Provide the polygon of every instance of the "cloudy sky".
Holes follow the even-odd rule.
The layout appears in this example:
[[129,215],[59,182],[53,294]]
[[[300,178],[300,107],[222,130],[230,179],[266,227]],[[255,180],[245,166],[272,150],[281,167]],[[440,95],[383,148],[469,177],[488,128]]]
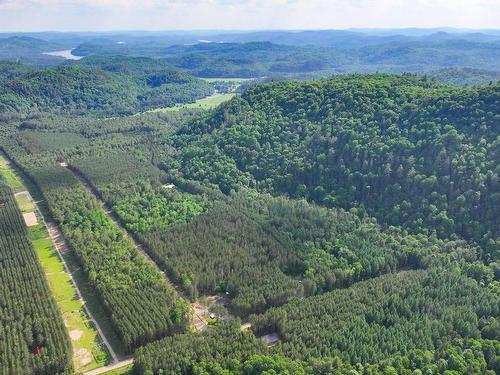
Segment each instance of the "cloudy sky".
[[35,31],[48,30],[71,31],[134,30],[213,29],[337,29],[357,27],[376,27],[381,28],[404,27],[439,27],[446,26],[464,28],[500,28],[500,0],[0,0],[0,31]]

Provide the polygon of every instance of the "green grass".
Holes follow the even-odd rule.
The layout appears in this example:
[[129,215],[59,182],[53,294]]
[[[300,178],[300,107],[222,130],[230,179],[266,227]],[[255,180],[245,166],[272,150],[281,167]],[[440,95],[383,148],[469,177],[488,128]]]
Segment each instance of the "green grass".
[[25,195],[19,195],[15,197],[17,198],[16,199],[18,206],[22,213],[34,212],[36,209],[34,203]]
[[253,78],[202,78],[200,79],[204,80],[209,83],[220,82],[239,83],[241,83],[251,81],[255,79]]
[[10,164],[4,156],[0,154],[0,172],[3,176],[5,178],[6,182],[11,188],[15,193],[25,190],[20,177],[16,173],[13,169],[10,168]]
[[[110,362],[110,357],[95,329],[78,298],[75,288],[70,279],[70,275],[65,272],[63,264],[60,260],[40,216],[38,218],[39,224],[32,226],[28,228],[28,236],[33,244],[53,296],[60,310],[70,336],[78,332],[79,337],[72,340],[75,355],[74,360],[75,370],[83,372],[104,366]],[[0,172],[5,178],[10,187],[16,192],[28,190],[22,178],[6,159],[0,154]],[[15,198],[22,212],[36,212],[34,203],[24,195],[19,195]],[[91,360],[84,365],[82,361],[85,357]]]
[[132,373],[132,371],[133,365],[128,365],[119,369],[113,370],[103,373],[103,375],[131,375]]
[[222,103],[227,101],[233,98],[237,94],[231,93],[227,94],[215,94],[205,98],[199,100],[194,103],[179,105],[173,107],[161,108],[150,111],[148,112],[167,112],[176,111],[184,109],[211,109],[216,107]]
[[[72,342],[75,355],[74,360],[75,369],[82,372],[103,366],[110,362],[110,358],[95,329],[78,298],[76,291],[71,281],[69,274],[65,272],[64,267],[58,256],[43,224],[39,224],[28,229],[29,234],[47,279],[49,286],[62,314],[66,326],[69,334],[78,334],[78,338],[72,338]],[[85,363],[87,357],[91,362]],[[81,353],[78,351],[86,351],[86,354]]]

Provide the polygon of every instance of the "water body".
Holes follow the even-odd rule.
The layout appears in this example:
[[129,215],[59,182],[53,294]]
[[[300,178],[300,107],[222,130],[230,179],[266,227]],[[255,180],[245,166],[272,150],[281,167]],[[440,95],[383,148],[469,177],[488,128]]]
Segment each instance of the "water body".
[[83,56],[77,56],[72,54],[72,49],[68,49],[68,50],[57,51],[49,52],[44,52],[43,54],[47,55],[54,56],[62,57],[68,60],[79,60],[83,58]]

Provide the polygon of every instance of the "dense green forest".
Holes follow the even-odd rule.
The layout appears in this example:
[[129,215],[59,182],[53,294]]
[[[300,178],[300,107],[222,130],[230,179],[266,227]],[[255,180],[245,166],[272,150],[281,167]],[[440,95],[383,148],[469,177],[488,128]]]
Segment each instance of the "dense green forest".
[[[282,340],[281,344],[265,350],[250,341],[248,334],[243,333],[231,323],[195,336],[191,334],[176,338],[169,338],[147,346],[138,351],[134,368],[136,374],[196,374],[200,375],[245,374],[417,374],[494,374],[499,371],[498,318],[498,295],[481,287],[474,281],[455,272],[441,270],[437,272],[411,271],[388,275],[358,283],[348,289],[338,290],[303,300],[298,300],[279,308],[269,310],[266,314],[253,317],[254,330],[266,332],[278,331]],[[227,343],[232,342],[232,347],[227,351]]]
[[360,48],[340,49],[336,47],[329,47],[282,45],[265,42],[231,43],[205,43],[173,46],[165,49],[164,56],[168,62],[195,75],[203,77],[250,77],[273,76],[288,73],[324,72],[326,74],[364,72],[390,72],[394,73],[411,72],[419,72],[436,69],[455,67],[473,67],[492,70],[498,70],[497,63],[500,49],[498,42],[479,42],[459,40],[427,40],[419,42],[408,41],[364,46]]
[[198,334],[190,333],[169,338],[152,344],[137,351],[135,358],[134,371],[138,374],[155,374],[162,370],[164,375],[193,374],[193,364],[199,361],[213,361],[217,363],[231,363],[254,354],[267,352],[265,347],[251,332],[242,332],[237,320]]
[[282,351],[289,356],[299,358],[338,357],[351,364],[376,362],[394,354],[406,354],[410,349],[432,350],[452,344],[455,337],[481,338],[499,340],[494,317],[498,316],[498,298],[487,289],[483,289],[474,281],[457,274],[440,270],[429,272],[406,272],[385,276],[366,282],[361,282],[348,289],[334,291],[303,301],[293,302],[283,307],[268,310],[264,315],[253,317],[254,330],[263,332],[276,331],[283,338]]
[[[280,305],[293,298],[321,293],[339,287],[345,287],[356,281],[405,268],[423,268],[434,262],[434,258],[452,251],[456,253],[464,252],[475,258],[475,249],[460,242],[447,242],[424,236],[410,236],[396,228],[384,231],[372,220],[360,212],[329,209],[316,206],[303,201],[296,201],[243,191],[228,197],[176,178],[177,188],[166,184],[170,176],[153,164],[164,158],[154,154],[161,144],[150,145],[151,138],[137,135],[125,138],[117,135],[110,139],[108,135],[94,138],[91,146],[81,135],[70,139],[75,142],[73,151],[69,141],[64,143],[70,147],[57,156],[69,162],[70,167],[86,178],[98,193],[110,206],[120,220],[145,247],[148,252],[176,283],[182,286],[189,297],[196,298],[207,293],[227,292],[231,300],[231,310],[242,315]],[[31,153],[53,151],[51,144],[39,145],[50,133],[22,131],[17,138]],[[58,137],[71,137],[66,133],[58,133]]]
[[[446,70],[424,76],[379,74],[339,76],[315,81],[285,81],[248,84],[243,93],[214,110],[184,110],[119,117],[114,115],[135,113],[171,98],[224,88],[224,84],[198,80],[172,67],[167,60],[92,56],[54,68],[40,69],[14,63],[0,64],[0,86],[23,88],[24,94],[0,93],[0,103],[18,103],[0,111],[0,147],[35,184],[98,297],[124,347],[134,358],[134,375],[196,374],[202,375],[298,374],[365,375],[473,374],[492,375],[500,372],[500,350],[499,131],[499,84],[494,82],[471,88],[435,82],[463,83],[469,74],[471,85],[485,76],[477,70]],[[216,295],[223,303],[202,333],[190,329],[191,302],[201,303]],[[67,367],[66,336],[55,318],[53,333],[63,336],[42,342],[48,347],[56,340],[60,341],[55,362]],[[22,366],[32,356],[8,337],[0,348],[14,348],[9,366]],[[0,301],[0,330],[11,330],[9,307]],[[138,87],[150,89],[152,104],[139,104]],[[143,249],[166,274],[168,281],[144,258]],[[275,333],[279,342],[267,347],[260,338]],[[109,207],[121,226],[122,230],[104,211]],[[233,51],[233,43],[209,49]],[[269,43],[253,43],[256,52]],[[19,211],[0,211],[14,217]],[[48,289],[36,292],[45,299]],[[0,253],[0,275],[5,271]],[[251,322],[249,329],[243,329],[242,322]],[[16,238],[24,238],[21,225]],[[31,306],[32,300],[15,307]]]
[[71,344],[60,312],[51,293],[35,251],[29,239],[26,227],[11,190],[0,175],[0,335],[0,375],[17,374],[33,374],[47,375],[69,373],[73,366]]
[[66,64],[54,68],[38,69],[29,69],[17,63],[2,63],[0,73],[0,112],[11,112],[32,113],[38,111],[49,111],[74,114],[125,115],[154,108],[174,106],[179,103],[189,103],[213,93],[214,89],[205,81],[197,79],[154,60],[147,59],[119,58],[103,61],[98,58],[91,58],[83,63]]
[[463,86],[472,86],[484,84],[495,83],[500,82],[500,72],[469,68],[447,68],[439,70],[424,73],[427,77],[433,80]]
[[341,77],[313,82],[282,82],[250,88],[241,98],[236,98],[206,118],[191,123],[177,134],[175,142],[179,151],[176,157],[165,161],[165,168],[177,170],[185,177],[217,184],[225,192],[246,185],[277,194],[285,193],[293,197],[304,197],[323,205],[355,209],[373,215],[383,224],[400,225],[415,232],[450,237],[458,235],[481,244],[483,248],[482,260],[491,261],[499,258],[498,134],[499,84],[476,88],[462,89],[437,84],[411,76],[374,75]]

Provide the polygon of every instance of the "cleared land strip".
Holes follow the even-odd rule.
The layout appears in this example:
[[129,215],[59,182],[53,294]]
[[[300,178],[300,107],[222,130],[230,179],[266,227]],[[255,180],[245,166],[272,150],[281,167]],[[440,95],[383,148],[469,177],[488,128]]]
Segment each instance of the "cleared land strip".
[[75,288],[79,298],[84,308],[90,319],[95,326],[103,342],[106,346],[112,358],[114,363],[119,361],[118,357],[112,347],[110,343],[103,332],[97,321],[95,320],[87,306],[79,288],[74,280],[72,275],[69,271],[69,269],[62,255],[67,252],[69,252],[69,248],[64,240],[63,236],[60,230],[56,224],[52,223],[46,223],[44,219],[44,221],[50,236],[55,246],[58,253],[60,259],[64,265],[66,271],[70,276],[70,278]]
[[[63,265],[65,270],[69,277],[78,296],[79,301],[82,305],[90,320],[95,327],[113,360],[114,363],[118,362],[118,358],[111,345],[107,339],[98,323],[94,318],[92,314],[88,308],[79,288],[72,275],[64,259],[63,254],[67,253],[70,251],[59,228],[55,223],[46,221],[36,202],[33,201],[35,207],[39,216],[47,229],[47,230],[57,252],[59,259]],[[31,195],[28,194],[31,200]]]
[[7,158],[0,154],[0,172],[6,179],[8,183],[15,192],[16,201],[21,211],[35,213],[39,223],[28,228],[30,238],[33,243],[47,279],[53,294],[60,309],[63,314],[73,345],[75,366],[76,370],[83,370],[104,365],[108,358],[102,358],[97,359],[96,355],[102,356],[101,349],[95,353],[96,339],[103,343],[114,364],[120,359],[116,354],[98,323],[89,309],[79,287],[75,280],[65,259],[65,254],[69,253],[69,248],[65,242],[61,232],[56,224],[46,220],[39,206],[28,191],[21,177]]
[[[160,269],[157,264],[149,255],[145,250],[142,244],[138,242],[134,236],[122,225],[120,221],[115,215],[112,210],[101,198],[98,191],[96,190],[84,175],[77,170],[65,163],[60,163],[60,165],[66,168],[73,173],[76,178],[93,194],[108,217],[120,228],[124,230],[133,242],[138,250],[151,265],[161,274],[165,281],[167,283],[173,287],[177,294],[187,300],[180,289],[170,281],[165,272]],[[208,324],[205,319],[195,312],[192,305],[192,322],[194,327],[198,332],[206,328]]]
[[124,360],[110,365],[93,370],[84,373],[84,375],[98,375],[103,374],[109,371],[116,370],[121,368],[132,364],[133,363],[133,359],[132,358],[130,359]]

